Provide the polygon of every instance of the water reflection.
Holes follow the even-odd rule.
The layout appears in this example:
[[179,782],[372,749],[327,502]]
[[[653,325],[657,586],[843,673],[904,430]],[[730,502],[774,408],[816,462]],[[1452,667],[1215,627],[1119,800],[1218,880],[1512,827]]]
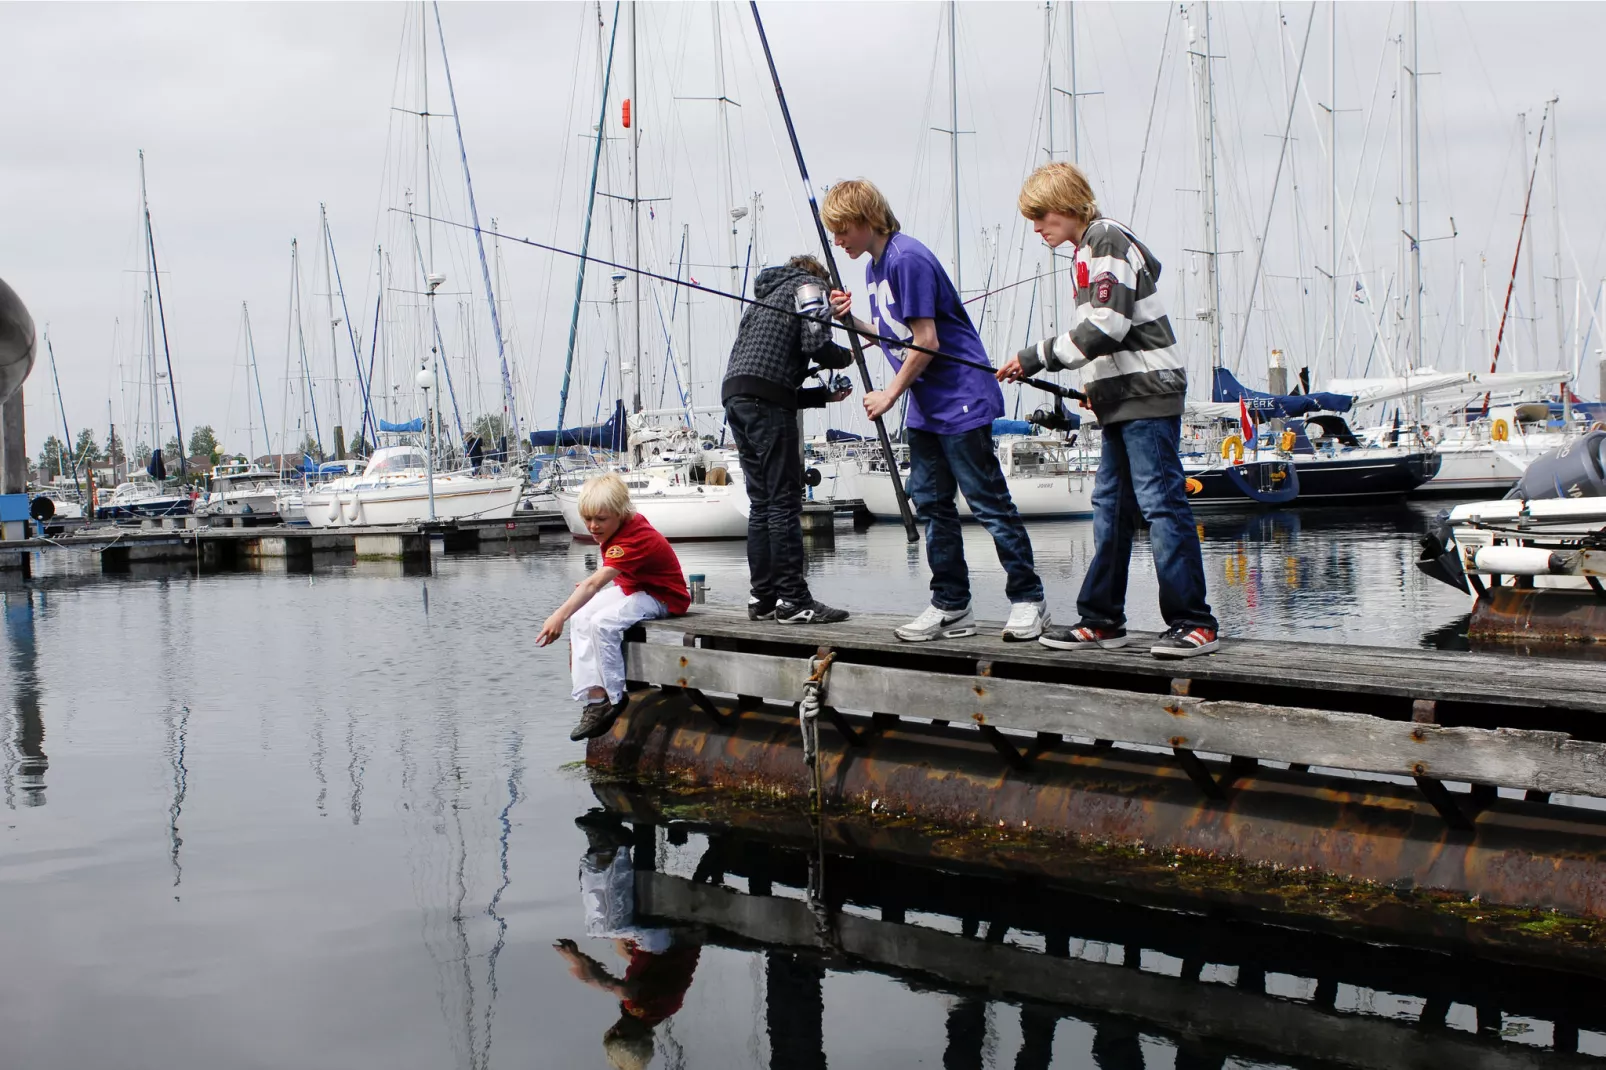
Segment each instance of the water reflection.
[[[45,802],[45,774],[49,767],[49,760],[43,749],[45,737],[35,629],[35,597],[32,591],[25,588],[1,591],[8,652],[11,710],[0,761],[3,766],[3,794],[8,808],[42,806]],[[45,595],[39,597],[42,606]]]
[[[309,574],[151,565],[104,577],[94,559],[49,558],[28,587],[4,589],[6,643],[0,763],[8,816],[0,830],[0,913],[42,922],[0,926],[0,958],[29,968],[0,972],[0,1028],[7,1066],[163,1065],[173,1070],[237,1064],[240,1036],[252,1036],[258,1064],[382,1068],[604,1066],[603,1037],[629,1010],[614,991],[576,982],[553,942],[567,939],[615,985],[629,987],[647,967],[586,932],[575,862],[593,846],[573,819],[598,805],[591,784],[574,771],[564,652],[531,650],[528,631],[588,570],[595,548],[552,539],[520,553],[437,556],[427,577],[319,555]],[[1045,897],[1039,887],[851,852],[816,866],[845,935],[864,919],[896,928],[884,948],[821,947],[808,901],[810,853],[788,837],[692,826],[662,808],[651,819],[625,821],[629,865],[665,878],[681,900],[652,902],[645,927],[685,932],[698,957],[630,998],[652,1029],[654,1067],[808,1068],[909,1065],[1136,1068],[1308,1064],[1265,1040],[1333,1007],[1359,1020],[1361,1062],[1387,1067],[1401,1047],[1379,1024],[1492,1046],[1511,1042],[1454,1030],[1529,1022],[1542,1047],[1595,1049],[1606,994],[1596,981],[1330,941],[1288,931],[1268,935],[1238,919],[1086,896]],[[1419,513],[1351,516],[1284,514],[1201,517],[1213,597],[1234,634],[1409,644],[1465,617],[1464,601],[1409,568]],[[862,612],[916,612],[929,595],[922,553],[889,524],[856,535],[843,525],[834,550],[811,549],[811,581],[820,597]],[[1035,525],[1036,553],[1058,615],[1068,617],[1092,543],[1087,523]],[[686,544],[681,563],[710,577],[712,601],[740,604],[747,584],[741,544]],[[981,616],[1003,616],[1003,577],[985,540],[968,548]],[[1137,627],[1157,625],[1152,567],[1140,538],[1129,605]]]

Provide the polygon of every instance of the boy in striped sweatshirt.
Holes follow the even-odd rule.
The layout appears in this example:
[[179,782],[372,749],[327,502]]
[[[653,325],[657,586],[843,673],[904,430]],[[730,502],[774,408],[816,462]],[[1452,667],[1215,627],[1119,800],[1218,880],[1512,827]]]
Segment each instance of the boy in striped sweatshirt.
[[1038,642],[1056,649],[1113,648],[1127,645],[1125,602],[1131,549],[1139,515],[1149,523],[1162,615],[1168,628],[1149,649],[1159,659],[1204,655],[1218,648],[1218,625],[1208,606],[1200,542],[1186,495],[1185,478],[1178,447],[1187,381],[1176,339],[1156,289],[1161,264],[1125,226],[1100,216],[1087,177],[1071,163],[1055,162],[1040,167],[1027,178],[1019,196],[1019,209],[1049,246],[1075,245],[1076,314],[1070,331],[1024,349],[997,373],[1001,380],[1015,380],[1045,370],[1082,370],[1082,386],[1102,430],[1102,456],[1093,491],[1095,549],[1078,598],[1079,624],[1046,628]]

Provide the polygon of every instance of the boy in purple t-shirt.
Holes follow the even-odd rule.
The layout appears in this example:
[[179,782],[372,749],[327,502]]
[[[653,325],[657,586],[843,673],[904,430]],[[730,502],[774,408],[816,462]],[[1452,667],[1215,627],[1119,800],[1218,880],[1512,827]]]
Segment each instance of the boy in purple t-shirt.
[[[864,395],[865,412],[872,420],[885,414],[906,391],[910,396],[906,424],[910,464],[907,491],[926,530],[927,559],[931,572],[932,604],[914,620],[894,631],[900,639],[913,642],[975,635],[976,631],[955,493],[962,491],[974,517],[989,530],[1007,576],[1006,592],[1013,606],[1002,638],[1021,641],[1037,638],[1048,621],[1042,584],[1035,571],[1029,535],[1013,503],[993,447],[991,421],[1003,415],[1003,397],[995,377],[986,370],[913,349],[881,345],[896,374],[885,388]],[[902,232],[882,193],[863,179],[840,182],[828,191],[820,212],[837,245],[854,259],[869,252],[866,279],[872,323],[852,319],[850,293],[835,290],[830,297],[835,314],[858,329],[986,365],[988,357],[951,280],[930,249]]]

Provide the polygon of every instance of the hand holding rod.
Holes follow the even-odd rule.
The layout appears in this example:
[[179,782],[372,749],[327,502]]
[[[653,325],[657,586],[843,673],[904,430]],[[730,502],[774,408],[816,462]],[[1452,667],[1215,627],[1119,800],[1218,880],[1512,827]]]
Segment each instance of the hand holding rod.
[[[776,96],[795,156],[803,186],[808,199],[823,253],[823,260],[829,271],[833,288],[844,289],[832,253],[831,241],[826,231],[808,174],[798,138],[784,94],[756,1],[750,5],[758,34],[767,62]],[[882,418],[876,417],[874,421],[888,472],[891,479],[908,541],[912,543],[919,541],[914,518],[890,439]],[[873,385],[857,332],[849,332],[851,352],[865,390],[872,391]],[[843,324],[851,326],[851,316]]]

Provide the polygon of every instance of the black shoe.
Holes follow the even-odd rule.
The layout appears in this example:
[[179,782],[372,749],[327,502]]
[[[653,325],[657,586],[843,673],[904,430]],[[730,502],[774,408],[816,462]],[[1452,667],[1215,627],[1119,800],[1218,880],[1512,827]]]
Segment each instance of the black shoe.
[[747,606],[749,619],[753,621],[772,620],[775,616],[777,601],[773,598],[764,598],[750,597]]
[[849,619],[849,612],[834,608],[814,600],[807,603],[792,603],[782,600],[778,600],[775,607],[774,618],[780,624],[817,624],[838,623]]
[[584,832],[588,839],[588,854],[599,854],[632,845],[631,832],[624,827],[620,818],[606,810],[598,808],[576,817],[574,824]]
[[1129,642],[1125,628],[1121,626],[1088,624],[1084,622],[1074,626],[1052,626],[1044,629],[1037,641],[1042,645],[1053,649],[1072,650],[1093,648],[1104,649],[1116,649],[1124,646]]
[[627,697],[614,704],[606,699],[590,703],[584,709],[579,721],[571,732],[571,741],[578,741],[602,735],[609,729],[628,703]]
[[1196,626],[1183,623],[1173,626],[1155,640],[1149,651],[1154,657],[1164,659],[1178,659],[1208,654],[1219,648],[1218,629],[1212,627]]

